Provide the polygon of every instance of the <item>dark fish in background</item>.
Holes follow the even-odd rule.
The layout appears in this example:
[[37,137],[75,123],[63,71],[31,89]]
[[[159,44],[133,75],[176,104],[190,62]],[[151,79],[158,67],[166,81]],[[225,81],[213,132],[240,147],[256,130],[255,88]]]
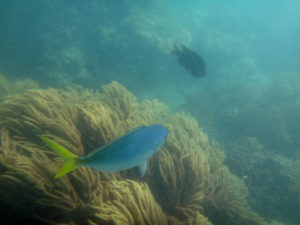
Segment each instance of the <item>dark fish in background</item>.
[[171,53],[177,56],[178,57],[178,61],[192,76],[197,77],[201,77],[206,75],[206,66],[204,61],[200,55],[194,51],[188,48],[181,44],[181,46],[179,47],[175,44],[174,43],[174,48]]

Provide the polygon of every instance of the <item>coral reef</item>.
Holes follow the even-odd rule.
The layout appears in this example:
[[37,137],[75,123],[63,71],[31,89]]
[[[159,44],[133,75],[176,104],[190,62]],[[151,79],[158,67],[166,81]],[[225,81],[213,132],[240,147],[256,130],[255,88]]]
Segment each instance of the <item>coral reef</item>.
[[[226,75],[226,80],[221,79],[217,79],[213,86],[208,89],[204,88],[193,94],[187,94],[185,97],[185,102],[181,107],[181,109],[188,111],[198,120],[202,127],[210,131],[210,134],[214,135],[227,149],[231,149],[231,143],[241,138],[248,137],[255,137],[267,148],[274,153],[293,158],[299,158],[299,154],[298,147],[300,143],[299,135],[299,125],[294,122],[300,120],[299,114],[300,106],[298,98],[300,92],[299,77],[299,73],[293,73],[275,74],[271,79],[266,76],[263,79],[254,63],[251,59],[245,59],[240,63],[240,67],[232,66],[236,69],[230,68],[227,72],[223,71]],[[239,79],[243,76],[247,76],[247,86],[243,79]],[[244,74],[240,70],[249,71]],[[231,70],[232,76],[227,77]]]
[[[2,135],[0,150],[0,214],[3,224],[15,224],[19,222],[46,224],[164,224],[177,225],[181,224],[192,225],[196,224],[211,225],[237,224],[262,225],[266,223],[261,217],[250,209],[246,200],[248,192],[244,183],[230,172],[224,164],[224,155],[217,143],[210,143],[207,137],[199,127],[195,119],[184,113],[169,114],[166,106],[155,100],[138,103],[135,97],[117,82],[103,86],[103,92],[92,92],[80,87],[73,87],[66,90],[32,90],[8,99],[0,104],[0,124]],[[52,178],[62,162],[57,155],[47,148],[38,137],[41,135],[50,137],[78,155],[83,155],[123,134],[134,127],[160,122],[170,130],[165,145],[150,160],[145,178],[141,179],[135,169],[109,174],[83,167],[59,179]]]
[[35,89],[39,87],[38,83],[30,79],[18,80],[17,80],[14,82],[9,81],[5,76],[0,73],[0,101],[4,99],[7,96],[15,94],[24,92],[27,90],[31,89]]
[[[132,4],[129,14],[129,16],[124,19],[125,24],[127,24],[134,32],[165,53],[169,53],[173,48],[173,43],[182,43],[189,44],[192,40],[192,36],[190,32],[182,23],[182,21],[179,21],[177,17],[164,7],[159,5],[153,5],[151,9],[149,7],[146,11],[144,5],[136,4]],[[160,15],[169,15],[163,17]],[[134,21],[140,21],[137,23]],[[161,32],[162,29],[165,32]]]
[[226,158],[225,162],[233,173],[245,181],[250,193],[249,205],[262,215],[269,220],[274,220],[274,219],[286,222],[288,224],[297,224],[299,220],[299,214],[297,210],[300,207],[296,200],[300,192],[299,166],[297,167],[297,161],[293,161],[278,154],[274,154],[263,146],[256,137],[244,137],[246,138],[241,138],[232,143],[231,148],[226,154]]

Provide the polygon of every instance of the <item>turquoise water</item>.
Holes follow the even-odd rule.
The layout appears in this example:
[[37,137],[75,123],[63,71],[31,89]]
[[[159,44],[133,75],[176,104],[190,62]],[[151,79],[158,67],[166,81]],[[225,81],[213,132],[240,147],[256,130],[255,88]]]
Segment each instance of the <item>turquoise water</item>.
[[[142,1],[81,1],[77,0],[69,1],[50,0],[36,1],[32,0],[16,1],[0,0],[0,72],[10,80],[29,78],[38,81],[42,87],[62,87],[72,84],[80,84],[90,89],[97,89],[102,85],[117,80],[136,95],[139,99],[156,98],[170,106],[171,111],[184,110],[193,115],[210,138],[218,140],[223,147],[227,156],[226,162],[233,172],[243,179],[249,188],[251,206],[269,221],[274,219],[289,224],[300,224],[300,219],[298,211],[300,204],[289,190],[288,183],[289,174],[285,169],[287,164],[300,159],[300,100],[300,19],[300,3],[294,0],[288,1],[281,0],[251,1],[242,0],[218,1],[172,1],[168,0]],[[176,57],[170,54],[174,44],[182,43],[202,56],[207,66],[207,75],[201,79],[193,77],[176,61]]]

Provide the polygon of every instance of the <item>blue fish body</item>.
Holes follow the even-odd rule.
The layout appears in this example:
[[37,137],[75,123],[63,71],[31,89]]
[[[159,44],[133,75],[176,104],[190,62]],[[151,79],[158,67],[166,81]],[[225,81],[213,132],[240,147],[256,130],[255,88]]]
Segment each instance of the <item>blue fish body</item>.
[[141,174],[143,176],[145,172],[147,159],[151,157],[163,144],[168,133],[168,130],[163,126],[159,124],[154,124],[154,125],[139,127],[115,140],[83,157],[77,157],[66,149],[50,139],[43,137],[42,138],[51,148],[63,157],[66,161],[65,163],[56,176],[57,177],[61,176],[80,166],[86,166],[104,172],[115,172],[132,168],[139,165]]
[[101,171],[108,172],[114,172],[127,169],[132,168],[139,165],[143,163],[155,153],[163,144],[165,139],[168,132],[164,126],[157,124],[149,126],[140,127],[128,133],[107,145],[101,148],[96,150],[90,154],[84,157],[81,157],[81,159],[84,163],[84,165]]

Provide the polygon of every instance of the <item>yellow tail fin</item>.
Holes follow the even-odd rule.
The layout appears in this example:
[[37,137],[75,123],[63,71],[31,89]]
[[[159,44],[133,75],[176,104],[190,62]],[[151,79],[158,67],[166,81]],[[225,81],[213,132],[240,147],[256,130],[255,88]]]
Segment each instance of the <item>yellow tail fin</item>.
[[77,156],[72,153],[68,150],[59,144],[50,139],[45,137],[41,137],[42,140],[53,150],[62,157],[65,161],[65,162],[55,176],[55,178],[57,178],[66,174],[80,166],[82,164],[82,160]]

